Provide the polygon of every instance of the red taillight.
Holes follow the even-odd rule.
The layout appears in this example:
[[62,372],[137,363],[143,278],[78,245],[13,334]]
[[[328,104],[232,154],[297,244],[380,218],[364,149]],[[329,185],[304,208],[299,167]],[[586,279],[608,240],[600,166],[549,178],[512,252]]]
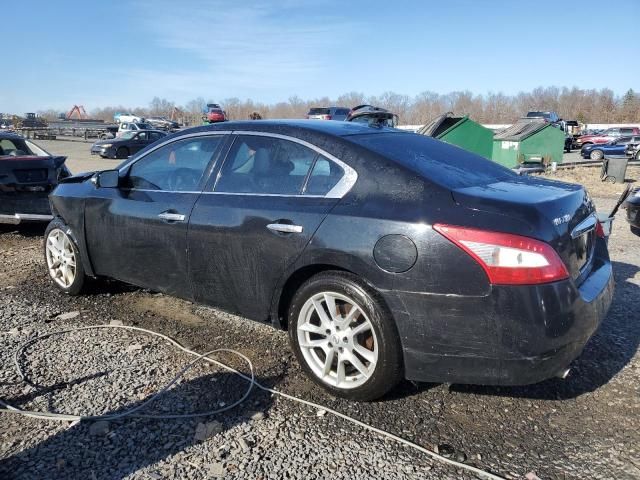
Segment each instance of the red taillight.
[[596,235],[600,238],[605,238],[605,233],[602,225],[601,222],[597,221],[596,224],[595,231]]
[[570,277],[566,267],[554,249],[547,243],[527,237],[504,233],[487,231],[464,227],[439,224],[435,224],[433,228],[455,244],[477,261],[486,273],[491,284],[514,285],[541,284],[565,279]]

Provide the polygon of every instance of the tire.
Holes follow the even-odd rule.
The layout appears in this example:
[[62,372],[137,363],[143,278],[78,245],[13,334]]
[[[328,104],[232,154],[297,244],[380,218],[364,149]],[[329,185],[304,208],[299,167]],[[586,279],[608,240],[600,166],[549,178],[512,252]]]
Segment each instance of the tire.
[[602,160],[604,157],[602,150],[594,149],[589,154],[589,158],[592,160]]
[[[44,251],[45,262],[50,279],[57,288],[64,293],[70,295],[77,295],[82,291],[86,283],[86,276],[81,261],[79,251],[70,228],[59,218],[54,218],[49,224],[45,232]],[[63,258],[63,265],[59,265],[61,254]]]
[[634,160],[639,161],[640,161],[640,147],[637,152],[636,152],[634,156]]
[[126,159],[129,155],[129,149],[125,147],[119,147],[116,152],[116,158],[119,159]]
[[634,226],[630,226],[630,228],[631,232],[635,235],[640,236],[640,228]]
[[[383,396],[403,378],[402,353],[399,336],[392,319],[379,294],[369,287],[355,275],[339,271],[327,271],[314,276],[302,285],[294,295],[288,313],[289,336],[292,347],[305,373],[317,384],[336,396],[359,401],[371,401]],[[323,308],[331,303],[335,308]],[[324,315],[319,314],[318,305]],[[328,313],[335,311],[335,316]]]

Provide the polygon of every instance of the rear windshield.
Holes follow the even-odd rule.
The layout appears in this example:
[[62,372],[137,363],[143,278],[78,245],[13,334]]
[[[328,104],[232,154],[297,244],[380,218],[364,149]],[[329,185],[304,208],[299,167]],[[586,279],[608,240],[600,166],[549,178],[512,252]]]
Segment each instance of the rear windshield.
[[353,135],[345,138],[374,152],[384,156],[434,182],[449,189],[455,189],[489,184],[515,177],[516,173],[498,164],[479,156],[448,144],[423,135],[406,133],[381,133],[377,134]]
[[309,115],[326,115],[330,114],[330,109],[328,108],[311,108],[308,114]]

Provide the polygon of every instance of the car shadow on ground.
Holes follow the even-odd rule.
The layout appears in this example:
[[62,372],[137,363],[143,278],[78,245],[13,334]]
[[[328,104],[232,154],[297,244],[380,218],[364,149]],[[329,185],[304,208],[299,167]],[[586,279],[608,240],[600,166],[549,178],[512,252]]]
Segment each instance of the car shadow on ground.
[[[158,464],[150,473],[149,478],[183,478],[208,477],[207,466],[217,457],[222,461],[233,447],[233,443],[226,439],[217,444],[213,441],[204,447],[210,459],[201,458],[196,452],[189,452],[189,459],[172,460],[170,470],[163,471],[162,461],[202,442],[201,438],[195,436],[199,423],[209,425],[211,435],[223,432],[237,425],[251,421],[251,415],[258,411],[264,412],[271,406],[272,397],[254,386],[250,396],[240,405],[226,412],[211,416],[188,419],[156,419],[128,417],[105,422],[85,421],[70,426],[26,449],[9,455],[0,461],[0,478],[9,479],[36,478],[95,479],[120,479],[146,467]],[[178,384],[137,413],[144,414],[150,413],[171,414],[209,411],[220,407],[221,402],[228,405],[241,398],[249,383],[229,371],[200,376]],[[104,413],[114,415],[138,405],[147,399],[151,392],[143,399],[127,404],[121,409]],[[270,378],[255,378],[259,383],[268,384],[272,383]],[[39,430],[38,424],[34,423],[30,431],[34,433]],[[253,439],[248,437],[244,440],[250,445]],[[45,420],[28,420],[31,422],[48,422]],[[194,468],[203,470],[194,473]]]
[[518,387],[506,387],[463,385],[451,385],[450,390],[455,392],[537,399],[570,399],[594,391],[607,383],[631,361],[637,352],[640,342],[640,323],[638,319],[637,299],[640,298],[640,287],[628,280],[634,277],[640,268],[635,265],[619,262],[612,262],[616,286],[613,300],[608,314],[579,357],[571,365],[571,372],[567,379],[550,379],[538,384]]
[[48,222],[29,222],[27,223],[22,223],[17,225],[9,224],[0,224],[0,235],[10,233],[15,233],[22,236],[26,238],[43,237],[48,224]]

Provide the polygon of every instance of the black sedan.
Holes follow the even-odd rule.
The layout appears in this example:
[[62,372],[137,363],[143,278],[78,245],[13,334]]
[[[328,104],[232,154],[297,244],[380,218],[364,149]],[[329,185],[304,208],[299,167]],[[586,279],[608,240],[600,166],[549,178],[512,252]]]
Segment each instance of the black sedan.
[[128,131],[123,133],[122,136],[116,138],[97,141],[91,146],[91,155],[99,155],[104,158],[111,158],[124,159],[166,136],[167,132],[160,130],[144,130],[140,131]]
[[66,156],[52,156],[34,143],[16,134],[5,132],[0,132],[0,223],[17,224],[26,221],[50,221],[52,217],[48,196],[61,179],[71,175],[65,164]]
[[404,377],[420,381],[514,385],[532,383],[565,373],[608,311],[613,291],[612,269],[603,232],[590,199],[581,186],[518,175],[486,159],[426,136],[347,122],[265,121],[228,123],[194,128],[167,137],[112,170],[67,178],[50,197],[56,216],[46,231],[45,254],[50,278],[61,291],[78,295],[89,277],[108,277],[207,304],[288,330],[292,346],[305,371],[315,382],[337,395],[360,400],[377,399]]

